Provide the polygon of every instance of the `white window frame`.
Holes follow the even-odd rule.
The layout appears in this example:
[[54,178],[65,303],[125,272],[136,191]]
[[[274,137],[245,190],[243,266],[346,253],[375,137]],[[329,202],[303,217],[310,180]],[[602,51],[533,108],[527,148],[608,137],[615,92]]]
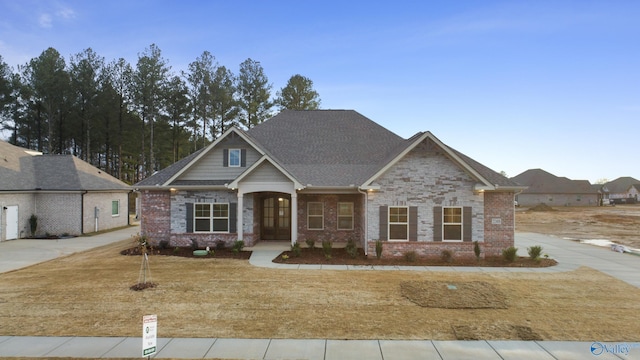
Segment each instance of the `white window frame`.
[[[230,208],[229,203],[194,203],[193,214],[193,229],[194,233],[229,233],[230,227]],[[219,220],[221,219],[226,219],[227,223],[227,231],[214,231],[214,220]],[[197,230],[196,221],[200,219],[209,219],[209,231],[201,231]],[[209,209],[209,217],[198,217],[197,215],[196,206],[208,205]],[[215,216],[214,205],[225,205],[227,209],[227,217]]]
[[[463,207],[459,206],[448,206],[442,208],[442,242],[462,242],[464,238],[464,214]],[[445,233],[446,235],[445,228],[447,226],[460,226],[460,239],[445,239]],[[460,213],[460,222],[445,222],[445,215],[446,209],[459,209]]]
[[[111,216],[114,217],[119,217],[120,215],[120,200],[112,200],[111,207]],[[117,203],[117,213],[115,213],[113,212],[114,208],[114,203]]]
[[[352,202],[338,202],[337,205],[337,222],[336,226],[337,230],[353,230],[354,228],[354,203]],[[345,204],[350,205],[350,214],[348,215],[341,215],[340,212],[340,208],[341,204]],[[348,228],[341,228],[340,225],[340,219],[342,218],[349,218],[351,221],[351,226]]]
[[[409,241],[409,206],[388,206],[388,212],[387,216],[388,220],[388,224],[387,235],[388,241]],[[405,238],[401,239],[391,239],[391,229],[392,225],[402,225],[406,226],[406,231]],[[405,209],[406,213],[406,222],[392,221],[391,217],[392,215],[392,209]]]
[[[324,203],[322,202],[308,202],[307,205],[307,229],[310,230],[324,230]],[[310,208],[312,204],[320,204],[322,212],[320,215],[312,215],[310,212]],[[319,228],[311,228],[310,225],[310,221],[308,221],[312,218],[321,218],[321,227]]]
[[[242,153],[241,149],[229,149],[228,154],[228,166],[231,167],[241,167],[242,162],[241,155],[242,157]],[[232,153],[236,153],[237,151],[237,164],[232,163]]]

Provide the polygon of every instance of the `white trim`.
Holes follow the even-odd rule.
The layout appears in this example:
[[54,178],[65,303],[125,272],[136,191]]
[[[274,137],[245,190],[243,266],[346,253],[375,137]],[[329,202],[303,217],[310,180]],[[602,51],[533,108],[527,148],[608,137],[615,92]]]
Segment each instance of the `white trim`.
[[[397,241],[409,241],[409,206],[387,206],[387,240],[392,242]],[[399,208],[406,209],[406,216],[407,222],[391,222],[391,208]],[[391,225],[402,225],[406,226],[406,237],[403,239],[391,239]]]
[[[442,231],[441,229],[442,237],[442,242],[463,242],[464,236],[464,206],[442,206],[442,212],[441,217],[442,215]],[[445,240],[445,225],[460,225],[460,239],[455,239]],[[460,209],[460,223],[445,223],[445,209]]]
[[[118,199],[116,200],[112,200],[111,203],[111,216],[114,217],[119,217],[120,215],[120,200]],[[113,203],[116,202],[117,202],[117,212],[115,215],[113,212]]]
[[[307,202],[307,230],[315,231],[319,231],[324,230],[324,203],[322,202],[315,201],[311,202]],[[320,215],[311,215],[309,209],[311,204],[320,204],[321,206],[322,214]],[[319,228],[310,228],[309,223],[309,221],[311,217],[318,218],[318,217],[322,219],[321,227]]]
[[[336,219],[336,230],[347,231],[354,230],[355,214],[355,206],[354,202],[337,202]],[[342,215],[340,215],[340,204],[350,204],[351,206],[351,212],[350,216]],[[351,227],[349,228],[340,228],[340,217],[345,218],[350,217],[351,219]]]

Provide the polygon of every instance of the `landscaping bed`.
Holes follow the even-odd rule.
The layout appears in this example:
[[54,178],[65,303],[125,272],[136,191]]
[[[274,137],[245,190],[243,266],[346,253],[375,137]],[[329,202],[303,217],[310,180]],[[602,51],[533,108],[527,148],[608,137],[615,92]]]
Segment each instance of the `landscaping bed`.
[[431,258],[407,256],[392,258],[384,258],[378,259],[373,255],[366,256],[362,249],[358,249],[354,258],[347,252],[345,248],[332,248],[330,257],[325,256],[324,250],[320,248],[301,248],[299,257],[294,251],[285,251],[272,261],[276,263],[291,264],[314,264],[343,265],[416,266],[475,266],[486,267],[547,267],[557,265],[555,260],[547,258],[541,258],[537,260],[533,260],[527,257],[518,257],[512,262],[507,261],[502,257],[488,257],[484,259],[466,258],[453,258],[448,261],[441,258]]
[[[234,251],[234,249],[226,248],[218,249],[214,249],[205,255],[194,255],[194,249],[191,247],[177,247],[157,248],[148,248],[147,251],[148,255],[175,256],[193,258],[214,258],[235,259],[246,260],[250,258],[252,251]],[[140,246],[136,246],[120,251],[121,255],[134,256],[139,256],[143,254]]]

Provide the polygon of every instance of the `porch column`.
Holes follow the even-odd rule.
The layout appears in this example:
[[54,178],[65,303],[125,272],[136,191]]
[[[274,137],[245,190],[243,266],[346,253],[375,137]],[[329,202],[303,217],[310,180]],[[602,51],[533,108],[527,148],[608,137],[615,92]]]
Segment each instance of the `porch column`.
[[243,240],[243,198],[244,194],[239,190],[238,189],[237,198],[238,196],[237,207],[236,221],[237,223],[236,227],[237,233],[237,239],[239,240]]
[[292,245],[296,243],[298,239],[298,218],[297,213],[298,215],[297,206],[297,194],[295,188],[291,194],[291,243]]

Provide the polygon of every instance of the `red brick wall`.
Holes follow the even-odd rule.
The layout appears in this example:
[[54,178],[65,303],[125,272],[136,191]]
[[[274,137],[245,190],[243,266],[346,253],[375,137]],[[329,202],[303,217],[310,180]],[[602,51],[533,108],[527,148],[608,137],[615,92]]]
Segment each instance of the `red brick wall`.
[[171,227],[171,212],[170,191],[155,191],[143,190],[140,195],[141,217],[141,235],[147,236],[152,244],[157,244],[161,241],[168,241],[170,237]]
[[484,212],[485,232],[484,239],[486,246],[487,255],[493,255],[500,256],[503,249],[514,246],[515,218],[514,193],[506,192],[485,192],[484,197]]
[[[298,195],[298,240],[303,246],[306,239],[314,239],[318,245],[324,240],[328,240],[338,243],[345,243],[350,239],[355,240],[359,246],[363,246],[364,240],[364,221],[363,217],[364,199],[363,195],[356,194],[318,195],[304,195]],[[307,202],[322,202],[324,205],[324,230],[309,230],[307,227]],[[337,208],[338,202],[352,202],[354,205],[354,226],[353,230],[337,230]]]

